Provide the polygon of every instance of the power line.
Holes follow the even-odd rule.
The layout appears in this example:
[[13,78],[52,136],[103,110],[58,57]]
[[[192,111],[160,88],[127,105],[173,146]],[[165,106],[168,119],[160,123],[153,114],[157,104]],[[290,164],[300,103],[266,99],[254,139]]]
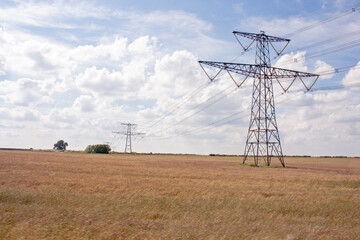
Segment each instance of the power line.
[[[230,115],[215,121],[205,126],[200,128],[196,128],[188,132],[180,134],[162,138],[158,138],[152,139],[150,140],[164,140],[176,137],[180,137],[197,134],[197,133],[202,132],[209,129],[216,127],[222,126],[226,124],[230,123],[248,116],[247,114],[245,115],[232,120],[227,121],[227,122],[223,122],[225,120],[230,119],[235,116],[250,110],[250,108],[248,108],[234,113]],[[224,123],[220,124],[222,125],[216,125],[222,122]],[[277,104],[281,103],[281,101],[280,100]],[[281,94],[277,94],[278,97]]]
[[150,128],[154,126],[162,120],[166,118],[175,110],[176,110],[182,106],[190,100],[195,96],[201,91],[207,87],[211,82],[207,82],[203,84],[202,84],[193,91],[181,98],[181,101],[177,102],[176,102],[169,107],[169,110],[168,110],[164,112],[159,116],[154,118],[146,123],[143,124],[148,125],[150,126],[144,128]]
[[[193,107],[188,111],[185,113],[185,117],[170,126],[163,128],[160,130],[154,132],[154,134],[167,130],[185,121],[200,112],[206,109],[212,105],[218,102],[226,97],[230,93],[227,93],[228,90],[234,86],[230,85],[229,87],[224,89],[215,95],[210,97],[204,101],[198,104]],[[148,128],[156,126],[159,123],[170,115],[173,111],[168,111],[168,112],[149,127]],[[220,71],[212,78],[212,81],[209,81],[206,85],[208,86],[210,83],[215,81],[217,79],[215,79],[221,71]],[[188,95],[190,96],[187,100],[187,101],[195,96],[199,91],[194,91],[194,94]],[[187,102],[182,102],[176,109],[185,104]],[[229,72],[229,74],[233,81],[235,81],[231,75]],[[193,112],[191,112],[195,110],[198,109],[197,111]],[[204,106],[202,105],[207,104]],[[245,88],[247,87],[242,87]]]
[[355,47],[360,45],[360,39],[358,39],[341,45],[335,46],[331,48],[325,49],[321,51],[313,53],[307,56],[311,58],[312,58],[325,55],[336,52],[347,49]]
[[125,153],[129,151],[129,153],[132,153],[132,137],[135,136],[141,136],[145,135],[145,133],[135,132],[133,132],[134,128],[138,125],[137,124],[125,123],[121,123],[121,125],[126,127],[126,131],[113,132],[113,134],[125,135],[126,137],[125,149],[124,151]]
[[[358,83],[354,82],[354,83],[343,84],[339,85],[328,86],[315,88],[310,90],[310,92],[324,91],[331,90],[345,89],[350,88],[356,88],[360,87],[360,83]],[[303,92],[300,90],[296,90],[294,91],[290,91],[293,92]]]
[[[227,92],[229,89],[234,87],[232,86],[231,86],[220,92],[220,93],[209,98],[200,104],[197,105],[189,111],[191,114],[187,115],[181,119],[169,126],[154,132],[152,133],[155,134],[156,134],[167,130],[176,126],[190,118],[200,112],[208,108],[214,104],[218,102],[228,96],[228,94],[232,92],[233,91]],[[211,102],[196,111],[191,113],[191,111],[192,111],[198,108],[202,105],[208,101],[210,101]],[[234,91],[238,90],[240,88],[236,88]]]
[[[347,38],[352,37],[355,35],[360,34],[360,30],[356,30],[358,31],[354,31],[341,36],[339,36],[322,41],[312,44],[302,47],[286,52],[278,55],[274,57],[274,59],[279,58],[277,57],[282,56],[288,54],[292,52],[295,52],[304,50],[320,46],[321,45],[323,45],[327,43],[336,41]],[[358,39],[357,41],[359,41]]]
[[[258,33],[236,32],[232,32],[241,46],[244,50],[248,49],[252,44],[256,42],[255,64],[245,64],[235,63],[200,61],[199,63],[226,70],[241,75],[254,78],[253,85],[252,99],[250,119],[244,154],[243,164],[247,160],[248,156],[253,155],[255,166],[258,166],[259,159],[262,159],[266,165],[270,165],[273,156],[278,158],[284,168],[285,166],[277,123],[275,113],[275,109],[273,87],[273,79],[277,81],[285,93],[297,78],[304,86],[306,90],[310,90],[320,75],[297,71],[272,67],[270,61],[270,45],[278,55],[284,50],[291,40],[274,36],[266,35],[264,31]],[[293,80],[289,86],[285,87],[281,84],[279,79],[292,78]],[[252,42],[246,46],[243,45],[237,36],[252,40]],[[311,77],[316,78],[310,86],[306,85],[303,79]],[[284,43],[285,46],[279,51],[274,47],[273,43],[280,43]]]
[[[155,132],[154,134],[167,130],[183,122],[192,116],[209,107],[213,104],[219,101],[225,97],[227,96],[225,95],[216,100],[212,103],[197,111],[189,116],[187,116],[179,121],[173,125],[160,130],[160,131]],[[360,66],[354,65],[356,66],[350,66],[338,68],[335,69],[330,71],[324,71],[317,74],[324,75],[338,73],[346,71],[350,69],[359,68],[360,68]],[[328,88],[326,87],[322,89],[324,90],[329,90],[338,88],[340,87],[336,86],[334,87],[330,87]],[[355,84],[356,85],[345,86],[342,88],[347,88],[359,86]],[[205,101],[205,102],[210,100],[217,96],[216,94],[215,96],[211,97]],[[197,108],[199,106],[204,103],[204,102],[196,106],[192,109],[190,111]],[[167,139],[170,137],[166,137],[164,138],[156,139],[154,140]],[[323,90],[321,89],[315,89],[312,91],[318,91]],[[189,133],[185,134],[181,134],[184,135],[189,135]],[[212,125],[217,123],[218,122],[214,122]],[[194,131],[197,132],[196,128]],[[239,113],[235,113],[235,115],[237,114]],[[225,89],[226,90],[229,88]]]
[[[240,111],[230,115],[226,117],[211,123],[208,125],[204,127],[191,130],[191,131],[185,133],[172,136],[168,137],[153,139],[151,140],[164,140],[176,137],[181,137],[191,135],[193,135],[197,133],[202,132],[209,129],[214,127],[218,127],[217,124],[225,120],[226,119],[230,119],[230,118],[239,114],[245,112],[245,110],[249,110],[247,109]],[[223,123],[222,125],[232,122],[230,121]],[[239,119],[238,117],[237,119]],[[219,126],[221,126],[220,124]]]
[[[185,97],[183,97],[181,101],[172,105],[170,108],[159,117],[157,117],[150,121],[150,123],[153,122],[148,128],[156,126],[163,120],[176,110],[177,110],[195,96],[198,92],[202,90],[203,84],[199,89],[195,89],[194,91]],[[297,30],[286,35],[293,35],[303,31],[305,31],[320,25],[337,19],[347,15],[359,9],[359,7],[355,7],[357,8],[352,8],[342,13],[328,18],[306,27]],[[354,47],[360,44],[354,41],[344,46],[337,46],[333,48],[326,49],[326,50],[314,53],[306,57],[311,58],[323,55],[330,54],[330,53]],[[353,32],[341,37],[332,38],[321,42],[304,47],[305,49],[306,47],[310,48],[315,46],[324,44],[329,42],[338,40],[340,38],[344,38],[349,36],[352,34],[358,34],[360,31],[355,31]],[[194,115],[193,114],[188,117],[184,118],[175,124],[176,125],[186,120],[190,117]],[[241,56],[242,55],[251,48],[248,48],[241,52]],[[169,129],[175,125],[162,129],[164,130]],[[332,74],[328,72],[324,74]],[[206,84],[206,86],[211,83],[210,82]],[[206,105],[205,109],[208,107]],[[199,112],[195,112],[195,115],[197,113]],[[157,121],[153,121],[157,119]]]
[[347,71],[350,69],[359,69],[360,67],[360,65],[354,65],[350,66],[338,68],[335,68],[331,70],[320,72],[316,73],[322,76],[325,75],[335,74]]
[[288,37],[293,36],[297,34],[301,33],[316,27],[324,24],[335,20],[348,15],[355,12],[355,11],[359,10],[360,7],[354,7],[356,8],[351,8],[341,13],[331,17],[325,19],[317,22],[308,26],[301,28],[295,31],[289,33],[283,36],[284,37]]
[[[347,49],[353,48],[359,46],[360,46],[360,39],[358,40],[353,41],[340,45],[339,45],[316,52],[308,54],[305,59],[309,59],[321,56],[330,54],[336,52],[341,51]],[[300,59],[298,58],[293,58],[292,60],[286,61],[280,64],[275,66],[285,66],[298,61]]]
[[[197,134],[206,131],[206,130],[222,126],[236,121],[245,118],[243,117],[248,117],[248,115],[241,116],[234,119],[223,122],[225,120],[230,119],[235,116],[245,112],[249,110],[251,108],[247,108],[220,119],[213,122],[203,127],[197,128],[194,129],[188,132],[171,136],[167,137],[150,139],[148,140],[158,140],[160,141],[178,137],[182,137]],[[331,90],[336,90],[350,88],[356,88],[360,87],[360,83],[349,83],[351,84],[341,85],[336,85],[325,87],[314,88],[309,91],[310,92],[324,91]],[[289,91],[285,93],[281,93],[276,95],[278,97],[285,94],[289,95],[295,93],[301,94],[305,94],[309,92],[305,92],[302,90],[297,90],[295,91]],[[278,102],[275,104],[280,105],[288,100],[289,99],[284,99]],[[221,123],[220,126],[216,124]],[[298,95],[296,95],[291,96],[294,97]]]
[[[212,96],[199,104],[198,104],[192,108],[186,113],[185,112],[185,117],[184,117],[171,125],[167,127],[161,129],[157,131],[153,131],[153,134],[156,134],[165,131],[178,125],[183,122],[202,111],[208,108],[214,104],[220,101],[226,97],[227,97],[230,92],[226,92],[230,89],[234,87],[231,84],[229,87],[224,89],[220,92],[213,96]],[[247,78],[243,79],[241,84],[236,83],[235,79],[234,78],[230,73],[228,70],[229,77],[234,81],[238,88],[237,87],[234,91],[238,90],[241,86],[241,89],[248,88],[241,85]],[[218,71],[214,77],[210,77],[208,74],[208,76],[211,81],[208,83],[215,81],[215,79],[219,74],[222,70]],[[163,117],[159,120],[162,120],[166,117]],[[205,71],[204,67],[203,70]],[[202,105],[207,104],[204,106]]]
[[[166,128],[162,129],[160,131],[154,132],[157,133],[166,130],[175,126],[186,120],[190,117],[203,110],[204,109],[205,109],[214,103],[215,103],[223,98],[221,98],[215,101],[211,104],[206,106],[193,114],[189,116],[187,116],[179,121],[173,125]],[[333,71],[328,71],[320,73],[323,75],[328,74],[333,74],[334,72],[336,73],[347,70],[350,68],[352,68],[355,66],[347,66],[349,67],[345,67],[337,69],[336,69]],[[353,43],[358,44],[358,43],[354,41],[344,46],[339,46],[336,48],[334,49],[337,50],[339,50],[339,47],[341,47],[341,49],[354,46],[353,45]],[[313,54],[314,56],[318,56],[320,54]],[[198,130],[192,130],[196,132]],[[168,138],[164,138],[162,139],[166,139]],[[334,51],[334,50],[333,48],[332,51]],[[329,51],[325,52],[328,53]],[[213,123],[216,124],[217,122]],[[328,48],[327,50],[329,50]]]

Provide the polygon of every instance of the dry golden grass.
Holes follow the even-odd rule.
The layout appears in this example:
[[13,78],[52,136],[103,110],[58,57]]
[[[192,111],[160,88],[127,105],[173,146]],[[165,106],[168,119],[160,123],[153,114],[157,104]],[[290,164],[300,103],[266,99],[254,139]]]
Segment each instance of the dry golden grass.
[[182,155],[103,155],[71,153],[0,151],[0,239],[7,239],[353,239],[360,239],[360,158],[285,158],[288,168],[258,168],[239,165],[241,159],[234,157],[217,157]]

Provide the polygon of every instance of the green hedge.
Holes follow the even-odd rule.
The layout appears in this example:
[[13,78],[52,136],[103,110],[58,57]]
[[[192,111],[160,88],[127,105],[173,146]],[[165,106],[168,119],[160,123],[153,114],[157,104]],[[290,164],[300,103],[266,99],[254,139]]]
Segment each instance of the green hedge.
[[98,144],[94,145],[88,145],[85,150],[85,152],[90,153],[103,153],[108,154],[111,150],[110,146],[107,144]]

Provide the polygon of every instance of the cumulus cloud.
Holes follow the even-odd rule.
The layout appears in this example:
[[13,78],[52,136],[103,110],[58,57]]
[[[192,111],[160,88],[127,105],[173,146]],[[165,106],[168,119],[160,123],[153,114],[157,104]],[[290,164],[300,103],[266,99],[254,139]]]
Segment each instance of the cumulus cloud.
[[360,61],[359,61],[356,66],[355,66],[351,69],[349,71],[342,80],[342,84],[345,86],[347,85],[351,85],[355,83],[359,83],[360,75]]
[[79,110],[77,111],[86,112],[91,112],[95,110],[96,106],[96,104],[94,98],[88,95],[82,95],[79,97],[74,101],[73,108]]
[[0,56],[0,76],[5,75],[6,75],[6,68],[7,70],[6,62],[5,58],[2,56]]
[[86,91],[90,91],[92,93],[102,96],[112,96],[116,95],[120,98],[126,97],[137,90],[137,83],[138,85],[137,79],[130,79],[125,77],[121,72],[113,71],[110,72],[107,68],[98,69],[94,66],[86,69],[85,72],[78,75],[75,80],[80,88]]
[[33,106],[40,103],[44,102],[48,102],[53,101],[49,97],[45,91],[41,91],[41,81],[23,78],[16,81],[11,81],[7,80],[0,82],[0,91],[1,95],[0,96],[6,103],[14,105],[27,106]]
[[63,128],[68,127],[75,124],[78,120],[77,114],[70,108],[61,108],[63,109],[53,108],[48,116],[48,124],[50,124],[55,128],[58,126],[62,126]]
[[318,74],[320,75],[320,79],[330,79],[334,76],[335,70],[335,68],[323,61],[319,60],[318,59],[315,63],[315,70],[314,68],[313,73]]
[[76,69],[72,72],[80,71],[74,78],[77,87],[84,91],[90,92],[98,96],[105,96],[123,99],[132,98],[136,97],[136,92],[143,86],[147,76],[153,72],[155,57],[158,53],[156,46],[156,39],[148,36],[144,36],[138,38],[131,42],[124,38],[115,38],[113,41],[106,44],[90,45],[83,47],[81,46],[70,52],[70,58],[76,59]]
[[117,37],[113,41],[106,43],[101,43],[97,45],[89,45],[79,46],[75,48],[69,52],[69,58],[75,61],[83,63],[92,63],[102,61],[105,59],[113,61],[119,61],[121,57],[125,56],[127,53],[127,38],[121,38]]
[[39,113],[35,110],[30,109],[25,107],[16,107],[10,110],[5,108],[0,108],[0,113],[1,119],[5,120],[18,121],[35,121],[39,120]]
[[[151,143],[142,144],[142,150],[153,151],[197,152],[206,153],[217,146],[216,152],[239,153],[238,146],[244,144],[248,123],[249,108],[251,103],[251,87],[236,91],[233,82],[225,75],[220,75],[218,80],[208,85],[189,99],[182,102],[187,95],[208,81],[197,62],[197,57],[206,60],[231,60],[239,49],[234,38],[229,42],[224,37],[214,38],[213,25],[194,14],[181,11],[155,11],[143,12],[136,10],[113,9],[82,1],[64,1],[47,2],[41,1],[16,1],[0,8],[0,17],[3,26],[0,30],[0,93],[1,139],[8,139],[12,132],[12,143],[26,145],[26,139],[19,143],[16,139],[25,128],[25,136],[45,147],[50,137],[67,138],[73,148],[82,148],[97,141],[111,140],[110,132],[118,129],[121,122],[147,123],[151,119],[162,116],[175,104],[175,110],[151,129],[155,135],[168,136],[193,130],[242,110],[244,118],[225,126],[209,130],[194,137],[190,142],[188,138],[174,138],[164,144]],[[330,138],[333,146],[337,136],[346,133],[341,139],[354,142],[358,139],[358,97],[350,90],[330,93],[316,93],[299,96],[286,102],[289,109],[281,107],[278,115],[280,131],[284,130],[284,140],[291,145],[309,147]],[[309,60],[310,51],[291,51],[291,46],[300,46],[303,39],[310,41],[322,40],[340,29],[345,32],[354,31],[358,25],[354,19],[347,24],[336,23],[330,28],[326,25],[292,37],[293,42],[289,46],[290,52],[280,57],[275,66],[302,71],[319,73],[326,72],[332,73],[322,78],[332,78],[334,61],[321,58]],[[300,17],[276,18],[244,17],[236,30],[255,32],[265,30],[267,34],[278,36],[288,33],[289,29],[297,29],[315,23],[316,19]],[[158,131],[172,125],[210,102],[224,95],[221,100],[173,127],[161,132]],[[344,86],[359,77],[355,67],[343,79]],[[253,63],[253,55],[242,55],[241,63],[249,56],[246,62]],[[329,136],[329,128],[334,129],[334,134]],[[301,150],[291,149],[296,153]],[[251,85],[250,79],[246,82]],[[199,145],[202,149],[197,151]]]
[[306,51],[300,51],[302,52],[293,53],[293,52],[284,55],[279,58],[274,65],[274,67],[276,67],[294,70],[305,72],[309,71],[308,70],[308,67],[305,65],[306,61]]
[[61,44],[55,43],[43,37],[13,30],[1,29],[0,32],[0,38],[2,41],[0,48],[2,55],[2,63],[6,66],[6,70],[9,74],[19,76],[24,76],[36,78],[43,78],[44,76],[48,77],[54,74],[54,71],[65,67],[69,67],[68,62],[68,58],[66,58],[67,47]]
[[[160,59],[156,61],[154,75],[151,77],[146,90],[148,92],[148,96],[155,97],[160,98],[158,97],[167,96],[178,97],[188,92],[195,85],[199,85],[200,81],[200,68],[194,55],[187,51],[183,50],[184,51],[176,51],[170,55],[166,55]],[[155,92],[157,93],[156,95],[152,94]]]
[[[312,72],[307,65],[308,63],[306,60],[306,51],[301,52],[293,53],[286,54],[280,57],[280,58],[274,65],[274,67],[278,67],[286,69],[317,74],[324,74],[319,77],[325,79],[331,78],[333,71],[334,73],[334,68],[330,65],[320,60],[317,60],[314,65]],[[294,85],[290,85],[293,79],[289,79],[287,78],[283,79],[279,79],[280,83],[286,90],[288,86],[292,86],[290,90],[297,90],[304,89],[304,90],[308,88],[313,84],[317,77],[306,77],[304,78],[297,78],[293,84]],[[275,84],[276,88],[279,87]]]
[[326,152],[330,155],[355,154],[356,151],[337,147],[339,143],[339,139],[345,142],[347,146],[355,147],[358,138],[357,134],[360,129],[355,123],[359,121],[359,106],[348,101],[349,97],[356,97],[347,91],[337,91],[333,92],[317,92],[309,94],[300,94],[295,98],[291,96],[287,96],[289,99],[284,106],[280,105],[280,108],[287,110],[286,113],[278,115],[279,128],[285,150],[297,154],[302,154],[305,149],[310,152],[315,151]]

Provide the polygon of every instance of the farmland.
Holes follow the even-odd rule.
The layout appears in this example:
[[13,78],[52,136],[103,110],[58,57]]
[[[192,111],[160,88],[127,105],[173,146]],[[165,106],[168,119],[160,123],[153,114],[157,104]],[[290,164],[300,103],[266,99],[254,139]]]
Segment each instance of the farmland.
[[[240,157],[184,155],[137,155],[111,154],[107,155],[74,153],[24,151],[0,151],[0,239],[174,239],[357,239],[360,235],[360,158],[335,158],[285,157],[286,168],[269,168],[242,166]],[[275,158],[272,163],[278,164]]]

